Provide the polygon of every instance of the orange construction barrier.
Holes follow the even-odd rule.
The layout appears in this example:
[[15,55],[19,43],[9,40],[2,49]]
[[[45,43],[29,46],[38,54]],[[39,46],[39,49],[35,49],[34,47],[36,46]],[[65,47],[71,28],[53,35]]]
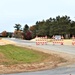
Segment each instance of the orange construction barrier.
[[64,37],[63,36],[59,36],[55,37],[54,34],[52,38],[53,38],[53,45],[58,44],[63,45],[64,42],[63,41]]
[[72,40],[72,45],[75,45],[75,37],[73,35]]
[[47,36],[43,37],[40,37],[36,36],[36,45],[47,45]]
[[54,39],[53,41],[53,45],[58,44],[63,45],[63,39]]

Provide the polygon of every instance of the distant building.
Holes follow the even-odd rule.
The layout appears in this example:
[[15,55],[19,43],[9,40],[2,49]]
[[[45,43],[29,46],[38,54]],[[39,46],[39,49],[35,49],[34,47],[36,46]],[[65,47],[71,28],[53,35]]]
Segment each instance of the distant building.
[[2,33],[0,33],[0,37],[2,37]]

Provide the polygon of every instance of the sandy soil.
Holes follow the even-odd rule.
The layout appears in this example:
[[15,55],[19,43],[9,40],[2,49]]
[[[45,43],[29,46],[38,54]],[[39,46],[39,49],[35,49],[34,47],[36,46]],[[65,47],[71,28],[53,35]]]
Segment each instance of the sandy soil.
[[[6,65],[0,65],[0,74],[4,73],[8,73],[21,72],[30,71],[34,71],[41,70],[50,69],[60,66],[64,66],[72,64],[74,64],[75,60],[75,56],[73,55],[68,54],[64,53],[64,54],[61,52],[59,52],[51,51],[39,48],[33,47],[29,46],[31,47],[27,46],[24,46],[31,49],[40,51],[54,55],[64,58],[64,59],[68,61],[62,63],[54,62],[47,60],[44,62],[39,63],[25,64],[19,64],[4,66]],[[0,43],[5,44],[3,45],[8,44],[14,44],[18,46],[18,45],[13,42],[4,40],[0,40]],[[0,55],[3,56],[1,53]],[[66,42],[67,43],[70,41]]]
[[15,42],[3,39],[0,39],[0,45],[12,44],[17,44]]

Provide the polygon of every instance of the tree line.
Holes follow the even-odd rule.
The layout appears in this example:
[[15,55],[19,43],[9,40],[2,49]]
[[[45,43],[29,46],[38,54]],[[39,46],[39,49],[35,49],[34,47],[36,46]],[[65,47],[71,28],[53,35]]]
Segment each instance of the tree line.
[[65,15],[66,16],[63,16],[59,17],[61,16],[56,16],[56,18],[54,18],[50,17],[50,18],[45,20],[39,21],[36,22],[35,25],[30,26],[30,28],[26,23],[22,29],[22,25],[20,24],[15,24],[14,28],[15,28],[13,35],[14,34],[13,36],[12,33],[7,33],[6,35],[6,31],[4,31],[1,33],[5,36],[7,36],[7,35],[11,37],[12,37],[12,36],[16,38],[20,38],[29,40],[36,37],[37,36],[48,36],[49,38],[53,36],[54,35],[62,35],[66,38],[69,38],[73,36],[74,34],[75,36],[75,21],[72,21],[69,16]]
[[75,21],[72,21],[69,16],[66,15],[61,17],[59,16],[55,17],[57,18],[52,18],[50,17],[49,19],[40,21],[37,21],[35,25],[31,26],[30,29],[31,30],[33,34],[32,35],[34,38],[37,34],[37,36],[45,36],[52,37],[54,35],[62,35],[66,38],[69,38],[73,36],[71,35],[75,35]]

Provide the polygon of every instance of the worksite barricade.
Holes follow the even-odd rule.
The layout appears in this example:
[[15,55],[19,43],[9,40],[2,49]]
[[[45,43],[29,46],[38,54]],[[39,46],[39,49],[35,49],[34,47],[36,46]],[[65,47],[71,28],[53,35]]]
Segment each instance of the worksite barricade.
[[36,45],[47,45],[47,36],[43,37],[40,37],[36,36]]
[[75,37],[73,35],[72,40],[72,45],[75,45]]
[[61,45],[63,45],[64,42],[63,41],[64,37],[60,35],[55,35],[54,37],[54,34],[52,38],[53,40],[53,45],[58,45],[56,44]]
[[63,45],[63,39],[53,39],[53,45]]

